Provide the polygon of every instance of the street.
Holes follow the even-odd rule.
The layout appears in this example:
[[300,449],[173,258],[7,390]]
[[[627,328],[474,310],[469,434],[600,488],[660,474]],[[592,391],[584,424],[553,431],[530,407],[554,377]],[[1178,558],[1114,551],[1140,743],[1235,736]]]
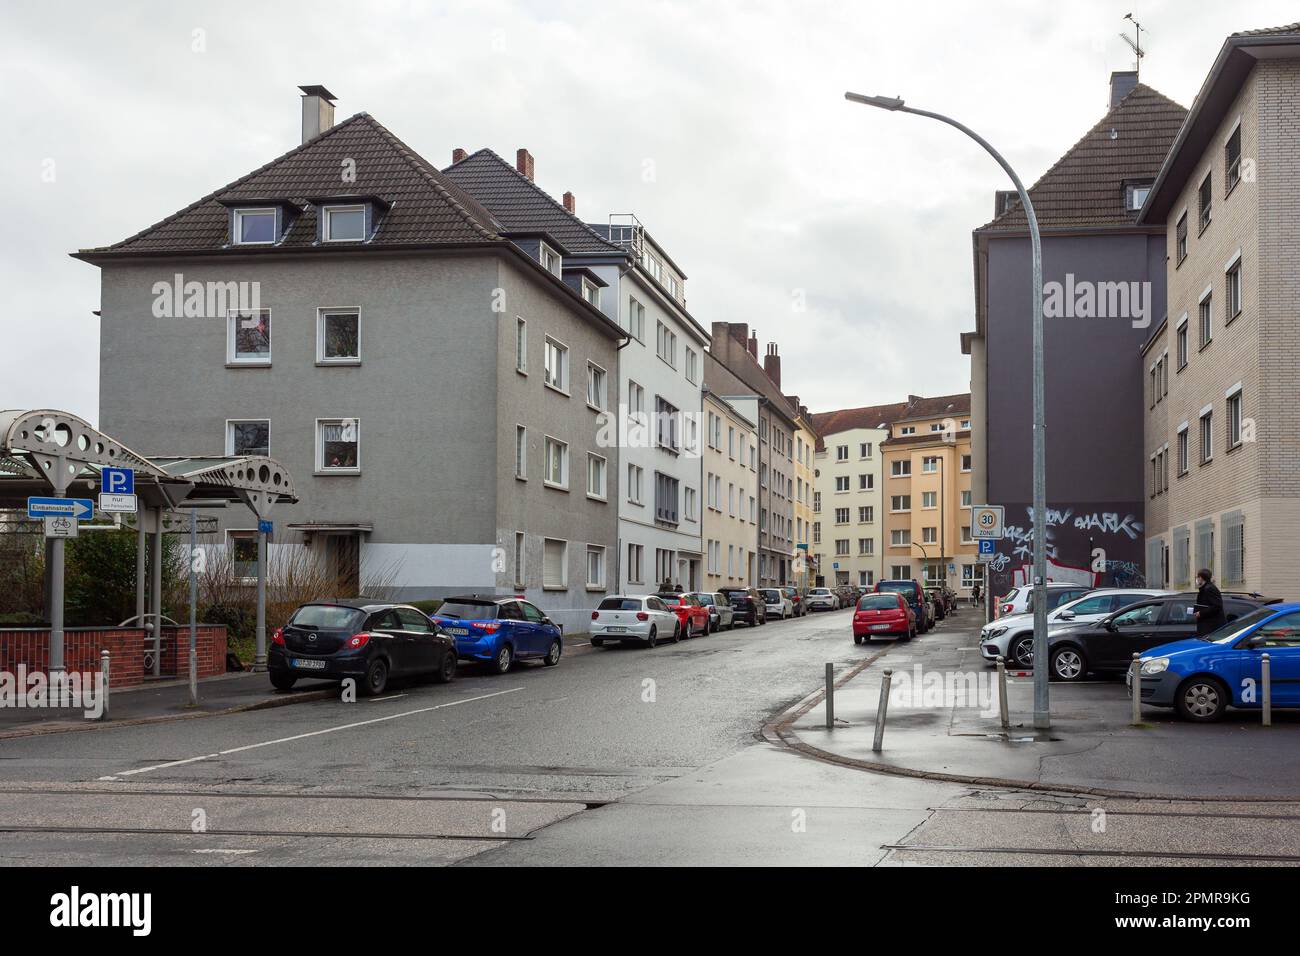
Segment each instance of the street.
[[[764,738],[764,726],[819,687],[824,661],[842,670],[882,652],[901,661],[968,641],[975,613],[966,609],[910,645],[854,646],[848,634],[849,611],[829,612],[654,648],[592,648],[578,637],[558,668],[522,664],[500,678],[465,669],[452,685],[404,684],[378,699],[311,701],[267,711],[0,741],[0,865],[685,865],[1190,864],[1300,862],[1295,804],[1109,799],[1046,791],[1033,792],[891,776],[811,758]],[[1096,808],[1103,808],[1110,824],[1098,831]]]

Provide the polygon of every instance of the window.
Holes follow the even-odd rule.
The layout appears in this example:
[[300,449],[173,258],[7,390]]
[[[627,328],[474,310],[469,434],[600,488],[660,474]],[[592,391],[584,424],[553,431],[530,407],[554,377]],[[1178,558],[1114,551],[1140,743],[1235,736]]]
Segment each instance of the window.
[[1178,220],[1176,226],[1176,264],[1180,264],[1186,259],[1188,252],[1188,233],[1187,214],[1183,211]]
[[639,465],[628,464],[628,502],[640,505],[643,501],[643,470]]
[[567,394],[568,390],[568,348],[547,336],[545,344],[545,383],[552,388]]
[[872,443],[860,443],[860,459],[868,459],[872,457],[873,449]]
[[1184,313],[1178,325],[1176,335],[1176,350],[1178,365],[1180,371],[1188,365],[1188,317]]
[[728,455],[731,460],[736,460],[736,428],[728,426]]
[[697,384],[697,368],[698,354],[693,350],[688,347],[685,351],[685,376],[687,381],[693,384]]
[[231,364],[244,364],[269,365],[271,361],[271,314],[269,308],[250,312],[231,312],[228,317],[228,341],[227,362]]
[[970,590],[978,583],[982,583],[984,574],[984,566],[981,564],[963,564],[961,567],[961,588]]
[[587,387],[587,404],[591,407],[602,411],[606,408],[607,382],[607,375],[604,369],[588,362]]
[[891,531],[891,546],[898,547],[910,545],[911,541],[910,536],[910,530],[906,529],[896,529]]
[[[1241,584],[1245,581],[1244,566],[1245,554],[1244,543],[1244,515],[1239,511],[1224,514],[1221,519],[1223,560],[1222,569],[1222,579],[1224,584]],[[1290,634],[1293,642],[1296,638],[1297,632],[1293,630]],[[1295,618],[1294,614],[1287,623],[1294,623]]]
[[272,209],[257,209],[235,210],[233,225],[234,245],[273,244],[277,239],[278,212]]
[[1240,314],[1242,308],[1241,265],[1240,255],[1239,253],[1226,270],[1225,277],[1225,324],[1229,323]]
[[324,364],[355,364],[359,362],[359,312],[355,309],[319,309],[318,314],[317,341],[317,362]]
[[1151,189],[1151,184],[1131,184],[1126,187],[1127,209],[1134,212],[1139,211],[1142,207]]
[[897,565],[891,566],[891,578],[897,580],[906,580],[911,579],[911,572],[910,565],[906,564],[904,565]]
[[1241,386],[1237,385],[1228,395],[1226,401],[1226,412],[1227,446],[1229,450],[1239,447],[1242,442],[1242,393]]
[[849,456],[849,447],[846,445],[839,445],[836,449],[836,461],[847,461]]
[[820,513],[822,509],[821,492],[814,491],[813,498],[813,507],[814,513]]
[[891,511],[899,512],[900,511],[910,511],[911,507],[911,495],[895,495],[891,497]]
[[685,485],[682,489],[683,495],[683,514],[686,521],[697,521],[697,494],[696,489]]
[[929,427],[931,432],[936,433],[945,431],[945,423],[931,423]]
[[922,509],[933,509],[937,507],[937,492],[933,491],[924,491],[922,494]]
[[568,444],[548,436],[545,440],[545,483],[550,486],[568,489]]
[[679,483],[677,479],[665,474],[655,472],[655,498],[656,520],[672,524],[677,524],[679,519]]
[[550,590],[562,590],[567,588],[567,542],[560,539],[545,538],[543,542],[543,588]]
[[1241,179],[1241,130],[1239,125],[1229,137],[1225,145],[1225,196]]
[[678,430],[679,410],[674,406],[660,397],[656,397],[656,437],[658,446],[675,452],[680,450]]
[[960,492],[960,506],[964,508],[968,508],[972,506],[972,491],[968,489]]
[[874,506],[860,506],[858,509],[858,523],[874,523]]
[[1198,200],[1199,204],[1199,226],[1202,231],[1210,224],[1212,216],[1212,174],[1208,173],[1199,188]]
[[870,537],[858,538],[858,554],[861,556],[869,556],[874,554],[874,539]]
[[1212,411],[1204,410],[1200,417],[1200,461],[1202,465],[1211,461],[1213,457],[1212,432]]
[[226,534],[227,552],[235,577],[245,581],[255,581],[258,575],[258,539],[256,530],[228,530]]
[[628,410],[631,415],[640,418],[645,415],[645,396],[644,389],[640,385],[633,381],[629,381],[629,395]]
[[844,492],[848,492],[850,489],[850,481],[849,476],[836,476],[835,481],[835,490],[837,493]]
[[516,324],[515,348],[516,352],[516,371],[527,375],[527,321],[521,317],[516,317]]
[[910,460],[896,460],[891,463],[891,475],[894,477],[911,477],[911,464]]
[[821,522],[814,522],[813,529],[813,544],[820,544],[822,539],[821,534]]
[[586,588],[593,590],[600,590],[605,588],[605,548],[594,545],[588,545],[586,551]]
[[515,453],[515,478],[527,480],[527,430],[525,426],[517,425],[516,430]]
[[588,496],[604,500],[607,496],[606,483],[607,462],[605,458],[589,453],[588,458],[588,465],[587,492]]
[[581,278],[581,289],[583,298],[590,304],[598,308],[600,307],[601,295],[601,288],[585,277]]
[[850,539],[836,539],[835,544],[835,554],[838,556],[847,556],[850,552]]
[[361,205],[329,206],[324,208],[324,217],[322,237],[324,241],[356,241],[365,239],[365,207]]
[[626,582],[631,583],[643,583],[643,569],[644,547],[639,544],[629,544],[626,573]]
[[970,472],[972,468],[972,456],[969,454],[964,454],[961,457],[960,471],[965,472]]
[[1200,348],[1204,349],[1212,341],[1212,294],[1207,290],[1199,305],[1200,337]]
[[868,473],[863,473],[858,476],[859,478],[858,486],[859,490],[870,490],[874,489],[874,476]]
[[657,322],[657,351],[658,357],[672,367],[676,369],[676,335],[663,322]]
[[938,458],[933,456],[927,456],[922,459],[923,473],[935,473],[938,469]]
[[627,322],[627,332],[639,341],[644,341],[645,307],[633,297],[629,297],[629,308]]
[[835,524],[845,524],[849,523],[850,515],[850,509],[846,507],[835,509]]
[[900,426],[900,434],[904,436],[910,435],[914,435],[916,432],[916,426]]
[[543,242],[539,244],[539,261],[546,270],[559,277],[562,272],[562,258],[555,250]]
[[359,421],[355,419],[317,419],[316,465],[319,472],[356,472],[360,471],[359,460]]
[[254,455],[269,456],[269,420],[264,420],[227,421],[226,454],[232,456]]
[[969,544],[973,542],[973,539],[971,535],[971,527],[968,525],[961,527],[961,544]]
[[526,544],[525,534],[517,531],[514,535],[513,561],[514,573],[514,587],[519,588],[525,588],[525,564]]
[[1185,422],[1178,430],[1177,439],[1177,474],[1180,476],[1185,475],[1189,469],[1189,450],[1188,427]]
[[925,527],[922,529],[923,533],[922,543],[928,544],[937,543],[937,527]]

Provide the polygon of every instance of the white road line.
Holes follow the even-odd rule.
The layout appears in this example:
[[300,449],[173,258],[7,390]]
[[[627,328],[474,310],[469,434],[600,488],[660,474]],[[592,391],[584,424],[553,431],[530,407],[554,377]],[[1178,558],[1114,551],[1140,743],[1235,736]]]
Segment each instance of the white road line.
[[384,697],[368,698],[369,702],[380,702],[393,700],[408,696],[405,692],[400,694],[392,695]]
[[102,781],[111,781],[120,778],[217,758],[269,746],[290,742],[429,712],[461,704],[483,700],[522,690],[522,686],[491,693],[452,701],[432,706],[291,736],[228,749],[217,752],[151,766],[119,772],[98,778]]
[[585,643],[575,643],[568,645],[571,647],[575,647],[590,646],[589,642]]

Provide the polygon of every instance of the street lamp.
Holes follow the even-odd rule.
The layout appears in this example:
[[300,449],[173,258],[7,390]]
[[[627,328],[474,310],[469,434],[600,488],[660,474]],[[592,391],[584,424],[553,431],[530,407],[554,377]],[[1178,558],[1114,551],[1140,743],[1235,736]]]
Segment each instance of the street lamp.
[[1031,239],[1032,269],[1033,463],[1033,582],[1034,637],[1034,727],[1046,730],[1050,725],[1050,713],[1047,657],[1046,556],[1045,424],[1044,371],[1044,351],[1041,238],[1035,212],[1028,193],[1015,171],[990,143],[962,123],[938,113],[907,107],[901,98],[874,96],[845,92],[845,99],[893,112],[904,112],[937,120],[958,129],[981,145],[997,162],[1013,182],[1026,215]]

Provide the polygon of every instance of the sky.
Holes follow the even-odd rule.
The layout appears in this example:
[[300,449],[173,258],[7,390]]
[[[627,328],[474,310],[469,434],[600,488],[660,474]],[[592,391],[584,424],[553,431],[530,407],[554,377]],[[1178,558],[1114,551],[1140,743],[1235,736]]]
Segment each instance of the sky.
[[7,0],[0,12],[0,109],[8,128],[0,159],[0,408],[58,408],[98,420],[99,273],[67,253],[120,240],[289,150],[300,141],[300,84],[323,84],[338,97],[337,119],[367,111],[423,156],[445,168],[455,147],[533,152],[538,184],[555,196],[575,192],[579,216],[596,223],[634,212],[687,275],[687,307],[700,322],[746,322],[782,353],[783,389],[817,412],[969,390],[969,359],[960,353],[959,334],[974,325],[971,230],[992,218],[994,193],[1009,183],[979,146],[940,123],[845,102],[845,90],[903,96],[909,104],[957,117],[998,147],[1025,181],[1033,181],[1105,114],[1110,71],[1132,69],[1134,57],[1120,37],[1130,10],[1145,29],[1142,81],[1189,107],[1228,33],[1294,22],[1294,5],[1283,2],[1003,2],[861,2],[598,0],[432,2],[30,2]]

